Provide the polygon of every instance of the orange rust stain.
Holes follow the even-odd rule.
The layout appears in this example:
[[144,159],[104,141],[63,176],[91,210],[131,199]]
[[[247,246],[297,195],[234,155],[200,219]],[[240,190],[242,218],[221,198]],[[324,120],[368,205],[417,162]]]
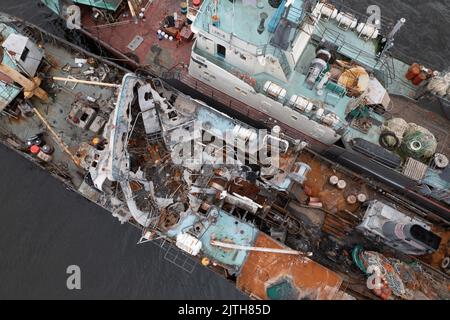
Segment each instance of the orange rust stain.
[[[369,196],[368,190],[365,184],[360,182],[356,182],[352,180],[347,176],[335,170],[328,164],[320,161],[312,155],[308,153],[302,153],[297,160],[307,164],[311,167],[311,171],[307,174],[307,179],[304,184],[304,189],[307,194],[312,197],[317,197],[321,199],[325,210],[335,213],[341,211],[347,210],[355,213],[359,208],[359,204],[355,204],[351,205],[347,203],[346,198],[350,195],[356,195],[360,193],[363,193]],[[335,175],[347,182],[347,186],[344,190],[340,190],[336,187],[329,184],[328,179],[333,175]]]
[[130,187],[134,193],[135,192],[136,192],[143,189],[143,187],[139,182],[135,181],[130,181],[129,183]]
[[[280,278],[290,278],[297,289],[299,293],[299,299],[303,298],[324,300],[333,298],[337,293],[342,283],[342,279],[338,274],[311,260],[307,259],[302,259],[297,256],[282,254],[251,251],[237,279],[237,287],[245,292],[250,293],[261,299],[268,299],[266,292],[267,286],[278,281]],[[285,247],[261,232],[257,238],[254,246],[258,247],[277,248],[283,249]]]

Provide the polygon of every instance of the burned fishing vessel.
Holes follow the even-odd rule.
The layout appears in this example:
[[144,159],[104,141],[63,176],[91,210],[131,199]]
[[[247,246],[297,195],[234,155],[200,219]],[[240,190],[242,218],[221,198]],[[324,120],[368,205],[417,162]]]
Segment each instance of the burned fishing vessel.
[[[102,151],[85,145],[89,159],[98,159],[93,163],[82,160],[88,172],[93,200],[103,202],[122,221],[132,221],[142,229],[141,242],[161,240],[173,242],[179,249],[234,281],[239,289],[257,299],[340,299],[367,298],[402,299],[447,298],[447,275],[428,262],[446,253],[448,245],[442,243],[448,232],[447,227],[431,223],[399,202],[394,202],[379,189],[358,179],[354,173],[342,170],[308,148],[306,142],[280,137],[277,126],[271,131],[257,130],[171,88],[160,80],[128,74],[124,77],[110,126],[103,136],[109,143]],[[415,276],[415,281],[407,281],[407,274],[399,270],[400,285],[380,276],[382,284],[374,289],[366,286],[366,280],[356,267],[369,274],[377,267],[382,271],[387,266],[371,261],[365,264],[364,255],[373,254],[386,255]],[[431,276],[435,281],[429,286],[426,279]],[[377,250],[364,251],[361,247]]]
[[0,14],[1,44],[3,55],[0,67],[2,106],[0,133],[2,142],[18,151],[58,177],[75,191],[108,210],[123,223],[129,222],[143,232],[139,244],[150,241],[179,248],[176,254],[169,250],[174,262],[191,271],[198,263],[211,268],[235,283],[240,290],[257,299],[448,299],[448,244],[450,233],[447,224],[420,210],[406,200],[394,195],[388,187],[362,177],[311,149],[308,142],[282,135],[280,126],[274,126],[271,131],[256,129],[176,90],[160,79],[131,73],[22,21]]
[[448,73],[436,71],[391,55],[394,38],[405,23],[404,18],[395,23],[385,20],[373,22],[366,16],[344,6],[325,1],[208,0],[183,2],[175,1],[64,1],[42,0],[53,11],[79,27],[82,32],[95,39],[134,68],[163,78],[186,92],[229,114],[252,119],[257,127],[271,128],[278,125],[285,136],[307,141],[312,149],[369,179],[375,179],[393,189],[422,210],[433,212],[446,221],[450,220],[449,197],[448,134],[450,125],[447,119],[420,106],[437,99],[446,105],[450,85]]

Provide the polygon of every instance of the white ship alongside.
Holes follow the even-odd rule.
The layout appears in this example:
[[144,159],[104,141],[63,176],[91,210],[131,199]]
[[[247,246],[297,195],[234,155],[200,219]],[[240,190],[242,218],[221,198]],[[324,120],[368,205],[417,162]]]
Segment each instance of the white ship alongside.
[[[197,35],[192,51],[189,74],[267,115],[268,123],[282,123],[309,136],[322,143],[329,145],[348,135],[353,138],[360,134],[350,127],[346,118],[359,97],[365,96],[374,107],[383,111],[390,102],[387,92],[374,75],[384,78],[387,73],[385,59],[379,53],[379,27],[358,20],[352,13],[340,12],[331,4],[307,2],[302,0],[276,1],[248,0],[222,1],[204,0],[191,28]],[[362,67],[350,68],[351,72],[359,73],[349,80],[344,63],[351,63]],[[391,32],[391,38],[405,20],[401,20]],[[374,117],[383,121],[379,114],[374,113]]]

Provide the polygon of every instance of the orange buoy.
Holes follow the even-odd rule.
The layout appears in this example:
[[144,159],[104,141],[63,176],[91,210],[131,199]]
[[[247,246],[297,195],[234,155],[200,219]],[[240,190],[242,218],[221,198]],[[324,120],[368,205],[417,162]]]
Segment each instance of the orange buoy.
[[209,258],[205,257],[201,260],[202,265],[204,266],[208,266],[210,263],[210,262]]
[[36,145],[32,145],[30,148],[30,152],[33,154],[37,155],[40,151],[40,147]]
[[220,17],[218,15],[214,15],[210,18],[212,19],[212,24],[216,27],[218,27],[220,24]]
[[411,81],[412,80],[418,75],[420,74],[421,70],[420,65],[417,63],[413,63],[409,68],[405,76],[406,78],[407,79]]
[[417,86],[418,85],[420,85],[423,81],[427,79],[427,74],[424,72],[420,72],[412,81],[413,84]]
[[99,139],[101,138],[95,137],[92,139],[92,143],[95,147],[96,146],[99,144],[100,144],[101,140]]

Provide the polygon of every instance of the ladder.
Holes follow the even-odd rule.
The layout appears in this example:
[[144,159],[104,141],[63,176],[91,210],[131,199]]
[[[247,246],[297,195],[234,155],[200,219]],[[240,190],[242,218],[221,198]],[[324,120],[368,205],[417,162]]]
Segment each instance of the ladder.
[[302,1],[298,0],[292,0],[292,2],[287,8],[285,12],[285,18],[292,23],[296,25],[299,24],[303,17],[303,14]]

